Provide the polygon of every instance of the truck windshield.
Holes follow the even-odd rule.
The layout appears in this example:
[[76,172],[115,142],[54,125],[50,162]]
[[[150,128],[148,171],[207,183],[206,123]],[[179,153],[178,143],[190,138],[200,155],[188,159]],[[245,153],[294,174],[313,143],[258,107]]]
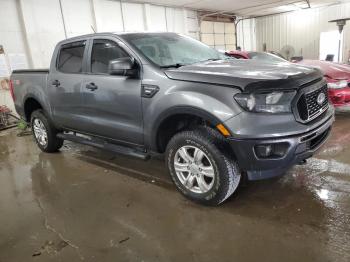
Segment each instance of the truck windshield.
[[158,33],[153,34],[127,34],[122,37],[127,41],[151,61],[161,67],[178,67],[203,61],[214,60],[229,59],[229,57],[202,43],[189,37],[184,36],[171,33]]

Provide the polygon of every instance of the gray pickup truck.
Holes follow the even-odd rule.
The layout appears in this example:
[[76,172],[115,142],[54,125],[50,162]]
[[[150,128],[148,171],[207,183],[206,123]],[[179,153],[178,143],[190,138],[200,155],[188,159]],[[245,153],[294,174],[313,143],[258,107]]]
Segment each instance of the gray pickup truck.
[[144,159],[154,154],[164,154],[167,168],[176,187],[189,199],[208,205],[218,205],[228,198],[238,187],[242,174],[252,181],[284,174],[292,165],[305,161],[324,143],[329,135],[334,118],[334,109],[328,102],[327,86],[319,70],[285,62],[273,63],[250,60],[238,60],[227,57],[198,41],[173,33],[100,33],[67,39],[57,44],[53,54],[50,70],[15,70],[10,78],[16,110],[31,125],[36,143],[43,152],[54,152],[59,150],[65,139]]

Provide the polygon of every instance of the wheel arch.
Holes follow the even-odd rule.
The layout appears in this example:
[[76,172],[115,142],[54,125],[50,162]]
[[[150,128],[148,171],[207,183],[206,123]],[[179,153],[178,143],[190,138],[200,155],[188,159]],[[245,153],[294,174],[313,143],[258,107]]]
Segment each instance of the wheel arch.
[[30,122],[32,113],[36,110],[40,109],[44,109],[43,105],[39,101],[35,96],[29,96],[25,98],[23,106],[24,111],[24,115],[26,122]]
[[[159,153],[164,153],[165,149],[167,143],[173,135],[182,130],[180,126],[174,129],[168,134],[164,134],[164,127],[168,124],[171,124],[173,128],[178,122],[189,120],[195,122],[192,124],[198,124],[200,120],[204,124],[214,127],[221,122],[217,117],[210,113],[202,109],[189,106],[177,106],[169,109],[159,115],[152,126],[149,131],[151,135],[150,138],[150,146],[152,150]],[[167,137],[161,137],[164,135]],[[164,141],[161,140],[164,139]]]

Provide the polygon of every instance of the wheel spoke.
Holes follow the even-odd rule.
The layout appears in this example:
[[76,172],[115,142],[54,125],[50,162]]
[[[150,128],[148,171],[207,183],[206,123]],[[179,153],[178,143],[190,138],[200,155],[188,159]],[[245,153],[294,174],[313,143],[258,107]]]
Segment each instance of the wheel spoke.
[[204,155],[203,151],[197,148],[196,148],[194,152],[194,161],[198,164],[200,164],[204,156]]
[[189,173],[187,177],[185,179],[183,184],[189,189],[191,189],[193,187],[194,179],[195,181],[195,176],[190,173]]
[[34,132],[37,137],[40,133],[39,128],[35,126],[32,128],[34,128]]
[[200,175],[200,176],[196,178],[197,182],[199,187],[202,192],[207,192],[209,189],[209,187],[204,179],[202,175]]
[[187,163],[181,163],[175,162],[174,165],[175,171],[178,172],[187,172],[189,168],[189,164]]
[[182,147],[184,148],[182,148],[178,151],[181,157],[184,161],[188,163],[191,162],[192,158],[188,153],[186,149],[187,148]]
[[43,122],[39,119],[34,119],[33,126],[34,134],[37,141],[40,145],[44,146],[46,145],[48,141],[48,137],[46,128]]
[[201,170],[200,173],[205,176],[213,178],[214,176],[214,170],[212,166],[200,166]]

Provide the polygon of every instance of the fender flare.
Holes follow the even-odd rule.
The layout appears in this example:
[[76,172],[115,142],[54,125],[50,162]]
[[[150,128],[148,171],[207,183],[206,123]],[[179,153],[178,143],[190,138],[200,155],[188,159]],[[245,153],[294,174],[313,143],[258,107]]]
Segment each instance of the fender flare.
[[163,112],[157,117],[152,126],[149,126],[147,132],[150,132],[150,146],[152,150],[158,152],[157,138],[159,133],[159,129],[163,122],[170,117],[175,115],[184,114],[193,115],[201,118],[209,122],[215,126],[221,122],[217,117],[210,113],[200,108],[193,107],[189,106],[176,106],[170,108]]

